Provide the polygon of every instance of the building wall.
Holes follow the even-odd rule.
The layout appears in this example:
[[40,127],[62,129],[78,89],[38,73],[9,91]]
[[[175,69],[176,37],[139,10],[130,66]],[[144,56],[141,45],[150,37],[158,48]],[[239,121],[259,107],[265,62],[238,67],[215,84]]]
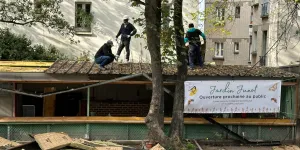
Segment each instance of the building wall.
[[96,87],[91,90],[91,103],[90,112],[94,112],[96,116],[109,116],[107,115],[116,116],[136,116],[145,117],[147,114],[149,109],[152,91],[146,88],[150,86],[142,85],[106,85],[104,86],[100,86]]
[[[230,31],[230,35],[225,35],[219,32],[215,32],[207,33],[207,41],[205,61],[210,62],[214,61],[218,64],[227,65],[247,65],[249,60],[249,28],[251,8],[251,1],[247,0],[234,0],[234,2],[231,2],[228,8],[225,9],[225,18],[229,15],[233,15],[235,21],[231,22],[227,22],[223,28]],[[224,42],[224,60],[215,59],[215,42]],[[218,28],[220,27],[215,27],[207,21],[205,23],[205,32],[211,31],[214,28]],[[240,18],[235,18],[234,13],[235,15],[235,6],[240,6]],[[239,53],[234,53],[234,42],[239,42]],[[214,1],[213,0],[206,2],[206,8],[211,8],[211,6]]]
[[[299,29],[298,29],[296,21],[299,21],[299,18],[296,13],[292,18],[293,22],[290,22],[291,18],[287,20],[288,13],[292,13],[291,12],[293,5],[288,5],[282,0],[260,0],[258,6],[253,6],[254,10],[253,17],[253,31],[257,31],[258,34],[257,39],[257,47],[252,47],[252,51],[257,51],[257,56],[252,55],[252,65],[259,61],[259,56],[264,56],[264,53],[262,49],[262,41],[263,31],[268,31],[267,41],[267,50],[268,54],[266,56],[266,66],[274,67],[283,66],[294,64],[296,64],[300,57],[300,47],[298,43],[299,39],[296,34]],[[261,18],[261,3],[268,1],[270,5],[269,8],[269,16],[266,18]],[[285,27],[288,27],[291,26],[290,30],[285,30]]]
[[[66,38],[58,34],[39,25],[34,26],[30,27],[18,26],[14,26],[10,24],[1,23],[0,26],[3,27],[8,27],[12,29],[16,33],[21,33],[26,34],[26,36],[33,40],[33,43],[44,44],[42,45],[48,46],[49,44],[54,45],[60,49],[64,53],[71,56],[77,56],[84,51],[91,51],[91,59],[97,50],[108,40],[114,40],[122,22],[122,17],[127,14],[131,18],[135,18],[139,17],[144,7],[131,7],[129,1],[130,0],[83,0],[86,2],[91,2],[91,12],[94,16],[94,21],[92,27],[92,35],[78,35],[74,38],[80,40],[80,43],[76,44],[70,44],[70,41]],[[145,50],[146,42],[142,39],[132,38],[131,47],[131,59],[136,62],[138,61],[149,62],[150,58],[148,50]],[[61,8],[66,20],[72,25],[76,24],[75,23],[75,2],[79,0],[64,0],[61,5]],[[185,26],[189,22],[193,22],[197,23],[197,20],[193,21],[191,13],[198,11],[198,0],[187,0],[184,3],[183,11],[184,13]],[[134,24],[138,31],[140,35],[143,29],[138,24]],[[118,45],[115,41],[115,45],[113,48],[113,54],[117,52]],[[121,59],[125,58],[125,49],[122,54]],[[130,19],[130,22],[133,23],[133,19]]]

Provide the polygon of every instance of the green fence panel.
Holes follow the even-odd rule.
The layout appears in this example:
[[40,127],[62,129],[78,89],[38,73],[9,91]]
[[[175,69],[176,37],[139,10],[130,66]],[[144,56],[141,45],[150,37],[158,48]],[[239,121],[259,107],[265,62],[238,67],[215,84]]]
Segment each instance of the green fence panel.
[[[18,141],[30,141],[34,140],[28,135],[35,134],[51,132],[62,132],[67,133],[70,137],[75,138],[84,138],[88,137],[92,140],[143,140],[147,138],[148,130],[145,124],[101,124],[96,123],[92,124],[8,124],[0,124],[0,136],[11,140]],[[249,140],[259,140],[278,141],[295,140],[295,126],[249,126],[227,125],[228,128],[234,132],[244,137]],[[236,139],[221,129],[217,126],[213,125],[184,125],[184,138],[189,139],[200,139],[217,140]],[[169,134],[170,125],[165,125],[164,131],[168,136]]]
[[143,124],[130,124],[129,127],[129,131],[128,140],[139,140],[147,138],[148,130],[147,126]]
[[262,126],[261,129],[261,140],[279,141],[291,140],[293,139],[292,134],[293,136],[293,128],[291,127],[272,126]]
[[129,126],[128,124],[91,124],[90,127],[90,135],[91,139],[96,140],[128,140],[129,132],[128,130]]
[[47,131],[47,127],[46,125],[38,124],[12,124],[7,126],[9,132],[8,133],[7,138],[11,139],[9,140],[20,141],[33,141],[33,139],[29,136],[32,135],[42,133],[46,133]]
[[7,125],[0,125],[0,137],[7,138]]
[[216,126],[212,125],[185,125],[185,134],[187,139],[210,139],[219,140],[227,138],[224,136],[226,136],[221,129]]
[[258,126],[240,126],[240,130],[239,135],[242,135],[240,136],[244,137],[249,140],[258,140],[258,136],[259,132]]
[[51,125],[50,126],[50,132],[62,132],[66,133],[73,138],[85,138],[86,132],[86,124],[53,124]]

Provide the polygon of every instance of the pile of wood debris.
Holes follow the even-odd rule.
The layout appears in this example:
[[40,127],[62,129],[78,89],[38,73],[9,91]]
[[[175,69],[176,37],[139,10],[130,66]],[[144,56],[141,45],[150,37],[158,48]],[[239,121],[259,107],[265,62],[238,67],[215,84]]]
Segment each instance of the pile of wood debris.
[[110,142],[104,141],[90,141],[82,139],[73,139],[66,134],[64,133],[46,133],[42,134],[37,134],[33,136],[34,140],[34,141],[29,143],[23,144],[21,144],[4,139],[5,138],[0,138],[0,150],[4,149],[15,150],[36,150],[40,149],[45,150],[62,149],[66,149],[71,150],[69,149],[90,150],[133,150],[134,148],[129,147]]

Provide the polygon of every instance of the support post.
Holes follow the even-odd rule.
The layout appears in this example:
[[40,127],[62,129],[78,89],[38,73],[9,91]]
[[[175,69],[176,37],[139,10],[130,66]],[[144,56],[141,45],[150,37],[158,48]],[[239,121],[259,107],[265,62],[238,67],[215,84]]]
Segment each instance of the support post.
[[[88,87],[87,90],[87,117],[91,116],[89,115],[90,113],[90,87]],[[86,131],[85,138],[89,140],[90,136],[90,127],[88,122],[86,125]]]
[[[300,144],[300,119],[299,114],[300,116],[299,112],[300,108],[300,102],[299,104],[300,99],[299,94],[297,94],[296,97],[296,106],[297,104],[296,109],[296,131],[295,140],[295,144],[299,146]],[[298,93],[300,92],[299,83],[299,77],[297,80],[296,91],[296,93]],[[300,66],[298,66],[299,68],[299,74],[300,72]]]
[[89,115],[90,113],[90,88],[91,87],[87,88],[87,117],[91,115]]

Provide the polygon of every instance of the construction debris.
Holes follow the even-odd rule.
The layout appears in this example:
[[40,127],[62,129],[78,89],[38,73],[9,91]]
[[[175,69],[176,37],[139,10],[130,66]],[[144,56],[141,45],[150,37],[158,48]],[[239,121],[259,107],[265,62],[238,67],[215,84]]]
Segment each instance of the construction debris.
[[4,149],[11,148],[12,150],[17,149],[22,149],[26,150],[27,147],[31,145],[33,146],[40,147],[38,148],[44,150],[61,149],[65,149],[96,150],[133,150],[134,148],[117,144],[112,142],[106,141],[90,141],[83,139],[73,139],[66,134],[64,133],[56,133],[52,132],[54,133],[47,133],[34,135],[33,137],[35,141],[22,145],[18,143],[12,142],[8,140],[1,138],[0,139],[0,150],[2,146],[5,146],[10,144],[10,147],[6,147],[2,149]]
[[276,146],[272,147],[272,150],[300,150],[300,148],[298,146],[294,145],[291,145],[287,146]]
[[21,145],[21,144],[14,142],[8,140],[1,137],[0,138],[0,149],[6,149],[11,147],[15,147]]
[[159,144],[157,144],[157,145],[151,148],[150,150],[164,150],[166,149]]
[[56,149],[62,148],[68,146],[73,140],[67,134],[61,133],[43,133],[45,134],[40,134],[34,135],[34,138],[39,145],[41,149],[45,150]]

